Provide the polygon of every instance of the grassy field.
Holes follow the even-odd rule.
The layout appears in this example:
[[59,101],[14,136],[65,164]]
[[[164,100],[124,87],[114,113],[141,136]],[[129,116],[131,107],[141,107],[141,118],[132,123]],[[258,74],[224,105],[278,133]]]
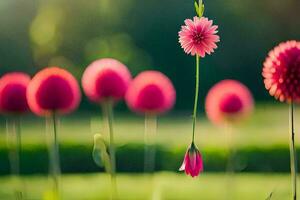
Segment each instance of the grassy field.
[[[275,105],[258,105],[250,119],[237,126],[233,127],[233,131],[236,145],[253,145],[257,146],[268,145],[284,144],[288,145],[289,141],[288,122],[288,105],[278,103]],[[97,114],[90,114],[86,113],[82,114],[72,115],[62,117],[59,124],[59,134],[60,142],[89,143],[93,143],[93,134],[100,133],[107,137],[106,131],[101,118],[101,113]],[[171,115],[159,117],[158,124],[157,143],[170,146],[174,145],[176,146],[181,145],[185,146],[189,144],[191,135],[191,118],[189,113],[176,113],[176,115]],[[115,119],[115,139],[118,144],[123,144],[143,141],[143,135],[144,123],[142,117],[138,117],[133,114],[124,116],[116,114]],[[203,148],[207,146],[213,147],[216,146],[220,147],[226,145],[226,132],[228,131],[226,127],[215,127],[207,120],[205,116],[200,115],[197,125],[196,134],[196,141],[199,146]],[[44,120],[36,117],[23,117],[22,123],[23,127],[23,143],[45,143],[45,124]],[[298,124],[300,124],[300,110],[296,108],[295,125],[296,133],[299,129]],[[4,121],[0,127],[0,138],[3,144],[5,141],[5,126]],[[300,141],[300,133],[296,135],[296,141]]]
[[[149,199],[156,200],[194,200],[196,199],[211,200],[265,200],[273,191],[272,200],[287,200],[291,199],[290,194],[290,180],[288,175],[278,174],[237,174],[229,178],[224,174],[202,174],[199,178],[193,179],[182,174],[166,173],[159,173],[152,177],[144,175],[132,175],[122,174],[118,176],[118,185],[120,200],[145,200]],[[109,199],[110,193],[110,180],[108,176],[104,174],[92,174],[88,175],[66,175],[62,177],[62,187],[63,199],[70,200],[105,200]],[[26,188],[27,199],[40,200],[50,184],[46,177],[35,176],[23,178]],[[0,199],[7,200],[12,199],[12,181],[7,177],[0,179]]]
[[[168,173],[157,173],[153,178],[139,174],[122,174],[118,176],[120,199],[141,200],[149,199],[158,200],[193,200],[197,199],[210,200],[234,199],[241,200],[265,200],[271,192],[274,192],[271,200],[281,200],[290,199],[290,178],[288,174],[238,174],[229,179],[227,175],[205,173],[197,179],[192,179],[182,174]],[[275,105],[259,105],[249,120],[233,128],[233,132],[236,146],[261,146],[284,145],[288,146],[289,142],[288,125],[288,106],[281,104]],[[63,199],[72,200],[105,200],[109,199],[110,178],[104,174],[86,174],[84,175],[66,175],[62,176],[63,190]],[[59,138],[61,143],[93,144],[94,133],[101,133],[107,137],[100,115],[86,113],[62,117],[59,126]],[[177,113],[179,114],[160,117],[158,123],[157,143],[171,148],[179,146],[185,147],[190,143],[191,131],[191,119],[188,113]],[[115,122],[115,129],[116,141],[119,145],[143,141],[144,118],[132,116],[116,115]],[[225,127],[214,127],[203,115],[198,118],[196,141],[200,148],[226,147],[227,141],[226,131],[230,130]],[[24,144],[46,144],[44,120],[30,116],[22,119],[23,128],[22,132]],[[40,200],[49,186],[48,178],[36,175],[24,177],[28,199]],[[13,187],[14,182],[8,176],[2,176],[0,180],[0,199],[7,200],[12,199]],[[298,133],[300,121],[300,112],[297,108],[295,117],[296,123],[296,142],[299,146],[300,137]],[[0,125],[0,144],[5,145],[5,124]],[[155,198],[150,198],[153,193]]]

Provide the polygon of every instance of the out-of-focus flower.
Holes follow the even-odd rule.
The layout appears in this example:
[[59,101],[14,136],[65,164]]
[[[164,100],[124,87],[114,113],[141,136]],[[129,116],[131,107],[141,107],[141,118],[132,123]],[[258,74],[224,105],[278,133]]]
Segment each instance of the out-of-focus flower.
[[175,102],[176,96],[176,92],[174,87],[170,79],[166,76],[160,72],[156,71],[144,71],[134,78],[127,91],[125,99],[127,104],[130,109],[136,112],[141,113],[149,113],[158,114],[166,112],[172,108]]
[[0,111],[6,113],[21,113],[25,112],[29,109],[28,106],[27,102],[26,93],[27,87],[30,81],[30,76],[24,73],[20,72],[13,72],[5,74],[1,77],[0,82]]
[[50,67],[42,70],[37,73],[33,78],[29,84],[27,92],[27,97],[29,106],[32,111],[33,112],[38,115],[49,115],[53,112],[64,113],[68,113],[76,109],[80,103],[81,95],[79,86],[77,81],[71,73],[66,70],[62,69],[58,67]]
[[202,157],[198,149],[194,143],[192,142],[185,155],[184,160],[179,170],[182,171],[184,170],[186,174],[191,176],[194,177],[199,175],[199,173],[203,171],[203,162]]
[[213,21],[205,17],[201,17],[201,18],[195,16],[192,21],[191,19],[185,19],[185,25],[181,26],[181,31],[179,31],[179,41],[181,45],[181,46],[187,54],[190,54],[194,56],[196,54],[201,57],[205,57],[205,53],[210,55],[217,47],[216,43],[220,41],[220,36],[216,35],[218,27],[217,25],[213,25]]
[[289,41],[280,44],[268,53],[269,54],[265,61],[262,74],[264,78],[264,83],[266,88],[271,95],[283,102],[284,101],[289,102],[292,100],[295,102],[300,102],[300,42],[294,41]]
[[221,124],[225,122],[235,122],[240,120],[246,117],[250,114],[253,109],[253,104],[254,104],[251,92],[249,90],[246,86],[239,82],[234,80],[223,80],[218,83],[211,88],[207,95],[205,104],[206,112],[208,117],[213,123],[217,124]]
[[131,81],[131,75],[128,69],[125,65],[118,61],[114,59],[109,58],[100,59],[95,61],[88,66],[85,71],[82,77],[82,86],[85,93],[88,98],[92,101],[97,102],[101,102],[110,99],[117,101],[124,98],[126,92],[129,84]]

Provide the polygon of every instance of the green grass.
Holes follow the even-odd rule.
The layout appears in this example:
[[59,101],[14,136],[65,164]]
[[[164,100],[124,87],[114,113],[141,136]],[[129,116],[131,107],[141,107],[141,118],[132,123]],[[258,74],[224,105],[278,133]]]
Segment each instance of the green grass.
[[[152,178],[146,175],[122,174],[118,176],[118,184],[120,200],[143,200],[150,199],[150,196],[154,194],[153,200],[193,200],[197,199],[214,200],[222,200],[226,199],[235,200],[265,200],[270,193],[273,192],[272,200],[286,200],[291,199],[290,194],[290,179],[288,175],[278,174],[237,174],[229,178],[226,174],[204,174],[199,177],[194,179],[183,174],[165,173],[158,173]],[[110,180],[108,176],[104,174],[92,174],[88,175],[64,175],[62,178],[62,187],[63,199],[70,200],[105,200],[109,199],[110,191]],[[49,181],[46,177],[34,176],[32,177],[26,177],[23,179],[26,187],[27,199],[42,199],[43,194],[49,187]],[[12,181],[7,177],[0,179],[0,199],[8,200],[12,199],[13,187]]]
[[[236,145],[245,146],[249,145],[264,146],[280,144],[288,145],[289,141],[288,126],[288,105],[278,103],[275,105],[258,105],[251,118],[239,125],[234,127],[233,131]],[[107,137],[106,130],[101,118],[101,114],[99,109],[99,114],[89,114],[89,113],[66,116],[62,117],[59,126],[59,134],[60,142],[82,143],[87,143],[92,144],[93,140],[93,134],[100,133]],[[157,142],[163,145],[171,146],[186,146],[190,143],[192,124],[190,113],[176,113],[176,115],[171,115],[159,117],[158,126]],[[115,134],[116,142],[120,144],[139,142],[143,141],[143,134],[144,126],[143,117],[138,117],[133,114],[127,115],[120,115],[116,114],[115,123]],[[224,127],[214,127],[202,114],[198,119],[196,134],[196,142],[201,148],[219,146],[226,146],[226,134],[227,129]],[[45,124],[44,120],[36,117],[23,117],[23,143],[45,143]],[[296,133],[299,131],[297,124],[300,124],[300,110],[296,110],[295,125]],[[4,125],[0,127],[0,141],[5,142],[5,130]],[[296,142],[300,140],[300,135],[296,134]]]
[[[273,200],[281,200],[290,199],[290,177],[285,174],[238,174],[229,180],[226,175],[205,173],[197,179],[193,179],[182,174],[168,173],[158,173],[152,180],[149,176],[134,174],[121,174],[118,178],[120,199],[137,200],[149,199],[153,190],[158,197],[153,200],[221,200],[225,199],[234,200],[265,200],[270,193],[274,191]],[[249,146],[267,147],[277,145],[283,145],[288,146],[289,142],[288,125],[288,106],[284,104],[259,105],[250,119],[234,128],[235,145],[240,147]],[[104,174],[90,174],[88,175],[66,175],[62,177],[64,200],[90,200],[109,199],[109,192],[110,178]],[[107,137],[100,115],[87,113],[62,117],[59,126],[59,138],[61,143],[93,144],[93,134],[100,133]],[[170,148],[179,146],[184,148],[190,143],[191,131],[191,122],[190,113],[179,113],[175,115],[163,116],[159,118],[157,139],[157,143]],[[144,126],[142,117],[137,117],[133,114],[129,116],[120,115],[116,114],[115,125],[116,142],[120,145],[130,143],[141,143],[143,139],[143,132]],[[213,126],[204,116],[200,116],[197,123],[196,142],[201,149],[227,148],[226,128]],[[46,144],[44,123],[43,119],[31,116],[23,118],[23,144]],[[44,192],[50,187],[46,177],[38,176],[29,176],[24,178],[28,199],[41,200]],[[0,199],[7,200],[12,199],[13,183],[9,177],[0,177]],[[299,144],[300,139],[298,123],[300,125],[300,111],[296,110],[296,143]],[[5,127],[0,126],[0,145],[5,145]]]

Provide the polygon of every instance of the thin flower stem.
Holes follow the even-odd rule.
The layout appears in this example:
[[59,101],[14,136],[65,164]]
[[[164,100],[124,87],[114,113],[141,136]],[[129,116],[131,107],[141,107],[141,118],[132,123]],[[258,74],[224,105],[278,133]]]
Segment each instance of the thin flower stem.
[[114,139],[113,120],[113,102],[112,100],[108,100],[108,101],[104,103],[105,110],[104,114],[105,113],[107,120],[109,132],[110,143],[109,147],[110,159],[111,171],[110,169],[111,183],[111,199],[114,200],[118,199],[118,195],[116,177],[116,163],[115,148]]
[[156,115],[155,115],[148,113],[145,116],[145,120],[144,139],[145,146],[144,159],[144,171],[146,172],[153,173],[155,169],[155,138],[157,130],[157,119]]
[[[53,131],[52,129],[52,131],[49,130],[49,136],[48,134],[49,144],[49,155],[50,161],[49,159],[50,171],[51,177],[53,181],[53,195],[54,195],[56,199],[60,199],[60,182],[59,180],[61,171],[60,168],[59,148],[58,138],[57,133],[57,120],[56,113],[54,110],[50,118],[48,118],[49,122],[48,121],[48,125],[52,124]],[[53,133],[50,135],[51,132]]]
[[232,125],[230,123],[226,123],[226,133],[228,152],[227,164],[226,169],[227,181],[226,188],[227,198],[225,198],[229,200],[234,199],[234,193],[233,188],[235,188],[234,174],[235,166],[234,167],[235,157],[234,140],[233,129]]
[[294,123],[294,105],[293,100],[290,104],[290,138],[291,136],[290,145],[290,162],[291,172],[292,184],[293,200],[296,200],[297,198],[297,158],[295,146],[295,142]]
[[226,134],[227,138],[228,152],[227,167],[226,169],[227,173],[232,175],[234,172],[234,158],[235,154],[234,143],[233,128],[231,124],[227,123],[226,124],[227,133]]
[[10,123],[8,119],[6,125],[7,132],[7,135],[9,151],[9,157],[11,169],[11,173],[13,177],[16,181],[15,195],[15,199],[20,200],[24,199],[23,198],[23,193],[20,176],[20,159],[21,139],[20,120],[19,116],[14,116],[14,120],[12,118]]
[[194,106],[193,115],[193,130],[192,141],[194,144],[195,136],[196,119],[197,117],[197,108],[199,92],[199,67],[200,59],[198,55],[196,55],[196,77],[195,94]]

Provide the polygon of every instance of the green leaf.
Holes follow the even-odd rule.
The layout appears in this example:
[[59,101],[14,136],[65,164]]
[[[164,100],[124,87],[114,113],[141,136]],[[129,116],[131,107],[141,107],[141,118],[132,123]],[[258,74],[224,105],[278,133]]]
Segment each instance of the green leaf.
[[203,3],[202,5],[201,8],[201,13],[199,14],[202,14],[198,16],[202,17],[203,16],[205,8]]
[[112,171],[111,170],[110,158],[108,152],[107,154],[107,149],[103,136],[100,134],[95,134],[94,137],[94,146],[92,155],[93,157],[94,162],[100,167],[105,167],[105,170],[108,172]]
[[198,16],[200,16],[199,13],[199,7],[197,2],[196,1],[194,2],[195,10]]

